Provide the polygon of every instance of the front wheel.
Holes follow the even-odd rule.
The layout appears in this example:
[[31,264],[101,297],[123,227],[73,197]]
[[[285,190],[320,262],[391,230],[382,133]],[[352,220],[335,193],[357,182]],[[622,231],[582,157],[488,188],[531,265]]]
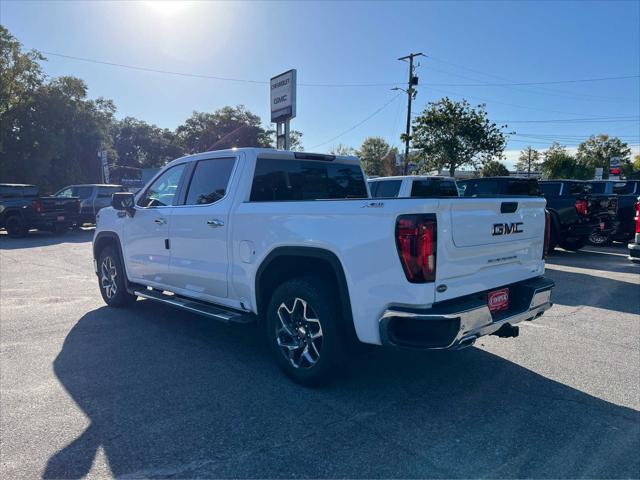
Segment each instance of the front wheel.
[[137,296],[131,294],[126,290],[123,265],[120,256],[114,247],[108,246],[101,251],[98,260],[98,274],[100,290],[103,299],[107,305],[114,307],[122,307],[127,306],[136,301]]
[[11,215],[6,221],[5,229],[6,229],[8,235],[13,238],[22,238],[27,235],[28,231],[21,216],[17,215]]
[[306,277],[287,281],[278,287],[272,295],[268,308],[266,321],[269,346],[280,368],[294,381],[305,386],[316,386],[327,382],[337,373],[339,366],[343,363],[345,352],[344,337],[342,333],[340,308],[331,289],[327,287],[321,279]]
[[560,241],[559,244],[562,248],[566,250],[575,251],[579,250],[585,246],[588,240],[588,237],[575,237],[573,238],[566,238]]

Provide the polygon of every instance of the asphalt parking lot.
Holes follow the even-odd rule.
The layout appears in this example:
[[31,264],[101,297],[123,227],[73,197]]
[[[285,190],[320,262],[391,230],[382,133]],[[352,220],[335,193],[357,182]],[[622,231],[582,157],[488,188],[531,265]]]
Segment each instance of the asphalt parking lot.
[[623,246],[555,253],[548,264],[548,275],[556,281],[553,308],[539,320],[524,324],[517,339],[486,338],[464,351],[437,353],[367,349],[359,353],[342,379],[322,390],[309,390],[292,384],[278,371],[253,326],[231,326],[141,300],[130,310],[115,310],[103,306],[91,262],[91,230],[60,235],[36,234],[18,241],[0,233],[0,403],[1,407],[0,470],[1,478],[160,477],[640,477],[640,267],[629,263]]

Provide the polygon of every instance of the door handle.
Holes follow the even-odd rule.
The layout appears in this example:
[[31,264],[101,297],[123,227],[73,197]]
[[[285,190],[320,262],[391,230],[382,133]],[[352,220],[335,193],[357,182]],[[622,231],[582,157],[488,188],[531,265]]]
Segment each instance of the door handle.
[[167,220],[163,218],[157,218],[153,221],[158,225],[163,225],[167,223]]
[[206,221],[207,225],[214,228],[216,227],[220,227],[224,226],[224,221],[217,219],[210,219]]

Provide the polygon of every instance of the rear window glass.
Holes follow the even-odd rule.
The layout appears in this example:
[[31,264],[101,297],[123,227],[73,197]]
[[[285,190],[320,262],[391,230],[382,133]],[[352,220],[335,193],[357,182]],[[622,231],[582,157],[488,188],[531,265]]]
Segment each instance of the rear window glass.
[[320,161],[258,158],[250,197],[250,201],[291,201],[327,199],[368,198],[365,178],[359,165],[353,165]]
[[541,194],[539,189],[537,180],[533,179],[517,180],[507,180],[506,189],[505,194],[517,196],[521,195],[528,196],[537,196]]
[[97,196],[103,198],[111,198],[113,193],[125,191],[126,190],[122,187],[99,187],[98,189]]
[[564,194],[572,195],[572,196],[585,194],[591,192],[591,185],[583,183],[575,182],[567,182],[565,185]]
[[450,197],[458,197],[458,191],[455,182],[449,180],[445,180],[437,178],[432,179],[418,180],[413,181],[411,193],[411,197],[427,198]]
[[386,180],[384,181],[371,182],[376,186],[372,190],[372,197],[377,198],[388,198],[397,197],[399,193],[401,186],[402,180]]
[[544,196],[559,196],[560,192],[560,186],[562,186],[558,183],[542,183],[538,185]]
[[499,186],[497,180],[473,180],[465,182],[463,189],[463,195],[467,197],[469,196],[488,195],[497,195]]

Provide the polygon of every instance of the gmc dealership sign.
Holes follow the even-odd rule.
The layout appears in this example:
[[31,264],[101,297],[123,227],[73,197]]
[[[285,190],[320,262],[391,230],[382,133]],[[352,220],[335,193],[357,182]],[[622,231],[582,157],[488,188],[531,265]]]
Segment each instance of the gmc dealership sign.
[[293,69],[271,78],[270,85],[271,121],[274,123],[283,122],[296,116],[296,70]]

